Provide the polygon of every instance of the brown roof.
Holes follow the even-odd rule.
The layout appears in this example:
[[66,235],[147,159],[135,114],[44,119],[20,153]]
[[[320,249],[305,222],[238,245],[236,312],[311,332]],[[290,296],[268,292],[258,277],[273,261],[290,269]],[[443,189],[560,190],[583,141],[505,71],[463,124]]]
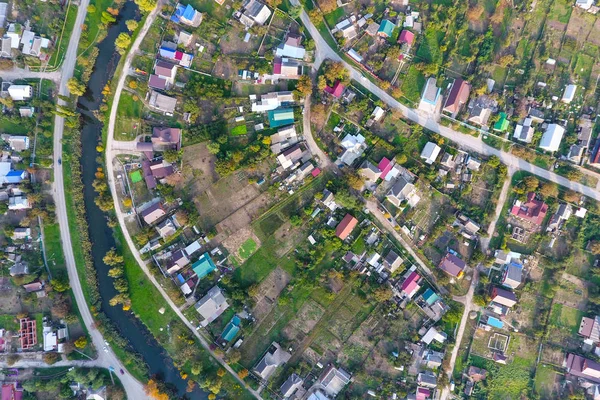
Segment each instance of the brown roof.
[[470,366],[468,370],[467,374],[473,381],[477,382],[486,379],[487,372],[485,369],[481,369],[473,366]]
[[439,268],[450,275],[457,277],[461,275],[463,271],[467,264],[461,259],[455,255],[451,253],[447,253],[445,257],[440,261]]
[[336,236],[340,238],[341,240],[345,240],[350,234],[359,221],[351,215],[347,214],[342,220],[336,227]]
[[164,61],[161,60],[156,63],[154,70],[155,74],[161,76],[170,78],[172,75],[172,70],[177,67],[175,66],[177,65]]
[[166,88],[166,79],[163,78],[157,75],[152,74],[149,79],[148,86],[152,88],[163,90]]
[[453,114],[458,113],[458,112],[462,106],[466,103],[469,97],[470,91],[470,85],[462,79],[458,78],[454,80],[453,84],[449,93],[443,110]]
[[147,224],[151,224],[161,217],[166,214],[161,204],[158,202],[153,204],[145,209],[140,213],[142,217]]
[[600,382],[600,364],[575,354],[569,353],[567,356],[566,368],[568,372],[578,377],[582,377],[595,382]]
[[497,287],[492,290],[492,301],[499,304],[509,307],[512,307],[518,301],[514,293]]
[[165,127],[154,127],[152,135],[152,144],[160,146],[171,146],[173,149],[178,150],[180,149],[181,129],[177,128]]

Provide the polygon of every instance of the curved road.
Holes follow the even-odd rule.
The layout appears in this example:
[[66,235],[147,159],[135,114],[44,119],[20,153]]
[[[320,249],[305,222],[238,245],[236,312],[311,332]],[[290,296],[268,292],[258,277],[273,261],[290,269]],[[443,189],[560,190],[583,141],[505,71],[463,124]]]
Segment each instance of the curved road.
[[[61,238],[69,279],[79,311],[94,345],[98,351],[98,357],[94,365],[106,368],[113,366],[116,370],[123,369],[126,374],[119,376],[129,399],[142,399],[147,397],[142,384],[129,373],[109,347],[106,352],[102,350],[105,345],[101,333],[95,328],[95,324],[85,299],[76,267],[68,222],[64,190],[63,170],[62,164],[57,162],[62,156],[62,140],[64,129],[64,117],[55,116],[54,137],[54,199],[56,206],[56,214],[60,229]],[[81,30],[76,28],[72,33],[62,67],[62,73],[59,85],[59,95],[69,95],[66,85],[68,80],[72,77],[77,57],[77,48],[80,40]],[[81,0],[76,17],[75,28],[84,24],[89,0]],[[59,99],[57,103],[65,105],[63,101]]]
[[[118,81],[113,100],[108,125],[108,131],[106,155],[106,159],[107,177],[113,198],[115,211],[128,246],[130,250],[135,257],[140,267],[146,275],[150,282],[154,285],[171,308],[189,329],[199,340],[201,344],[221,365],[225,369],[244,387],[258,399],[262,399],[260,394],[247,385],[228,364],[224,361],[223,357],[217,355],[210,348],[210,344],[205,337],[201,335],[182,313],[179,308],[171,299],[152,274],[143,260],[132,239],[127,227],[123,213],[121,211],[114,178],[113,158],[114,158],[113,146],[116,117],[120,96],[124,88],[127,75],[126,71],[130,70],[131,63],[141,42],[157,16],[160,9],[160,3],[147,18],[144,25],[133,44],[128,54]],[[140,397],[133,397],[136,399]]]

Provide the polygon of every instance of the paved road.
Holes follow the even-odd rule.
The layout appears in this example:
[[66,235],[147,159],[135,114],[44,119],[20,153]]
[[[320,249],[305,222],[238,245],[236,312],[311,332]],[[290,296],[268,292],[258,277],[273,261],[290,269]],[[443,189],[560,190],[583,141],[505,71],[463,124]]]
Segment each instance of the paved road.
[[[202,346],[243,386],[258,399],[262,399],[259,393],[248,386],[224,360],[223,357],[216,354],[210,349],[210,344],[204,336],[202,336],[183,314],[179,308],[171,299],[147,267],[135,245],[127,228],[124,215],[121,211],[114,175],[114,169],[113,160],[115,153],[114,149],[115,143],[113,143],[118,104],[120,96],[124,88],[127,74],[123,72],[120,76],[116,88],[108,123],[108,131],[106,155],[106,159],[107,177],[113,198],[116,215],[126,240],[127,244],[134,255],[140,267],[146,275],[149,280],[157,289],[167,303],[188,328],[199,340]],[[145,23],[127,55],[122,71],[129,71],[133,59],[141,42],[157,16],[161,7],[159,3],[146,20]],[[123,142],[120,142],[117,147],[121,146]],[[137,399],[139,397],[128,397]]]
[[17,68],[16,67],[10,70],[0,70],[0,75],[4,81],[11,81],[21,79],[31,79],[29,78],[38,79],[47,79],[59,82],[61,78],[61,71],[47,72],[39,72],[29,71],[25,69]]
[[[94,345],[98,351],[97,365],[106,368],[112,365],[116,370],[123,369],[127,373],[119,376],[129,399],[142,399],[146,397],[142,384],[129,374],[109,347],[106,352],[102,350],[104,346],[104,340],[100,332],[95,328],[95,324],[84,297],[76,266],[68,223],[67,212],[64,191],[63,169],[61,163],[55,162],[62,158],[62,140],[64,128],[64,118],[57,115],[55,118],[54,135],[54,198],[56,206],[56,213],[60,228],[61,239],[70,282],[78,308]],[[71,36],[62,67],[62,73],[59,85],[59,94],[68,96],[68,91],[66,85],[68,80],[72,77],[76,61],[78,44],[80,40],[81,29],[74,29]],[[76,17],[75,28],[83,25],[90,0],[81,0]],[[65,103],[59,99],[59,104]]]
[[[313,24],[304,10],[301,14],[301,20],[315,42],[317,54],[315,58],[319,62],[324,59],[331,59],[335,61],[341,61],[349,71],[352,79],[356,81],[392,108],[398,110],[408,119],[453,141],[463,148],[487,155],[496,155],[509,167],[519,170],[527,171],[542,178],[556,183],[594,199],[600,201],[600,192],[596,188],[592,188],[570,180],[557,174],[531,164],[509,153],[493,148],[476,137],[458,132],[448,127],[440,125],[432,116],[410,108],[402,104],[369,80],[359,71],[349,64],[341,59],[337,53],[330,47]],[[298,0],[292,2],[298,4]],[[587,173],[586,169],[581,171]]]

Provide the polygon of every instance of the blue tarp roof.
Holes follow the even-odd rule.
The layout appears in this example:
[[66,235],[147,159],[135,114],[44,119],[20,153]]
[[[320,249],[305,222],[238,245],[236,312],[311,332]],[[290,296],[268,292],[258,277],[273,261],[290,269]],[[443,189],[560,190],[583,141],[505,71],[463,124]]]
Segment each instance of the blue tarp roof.
[[235,315],[228,324],[225,328],[221,336],[222,338],[228,342],[230,342],[236,336],[240,329],[240,318],[236,315]]
[[180,19],[186,9],[184,5],[178,4],[176,9],[174,13],[171,17],[171,21],[178,23],[180,22]]
[[428,288],[424,293],[422,296],[427,303],[427,304],[431,306],[433,304],[439,299],[439,296],[430,288]]
[[24,172],[25,171],[19,170],[13,170],[8,173],[5,177],[6,182],[9,183],[18,183],[22,181],[22,176]]
[[183,13],[183,17],[188,20],[193,20],[196,12],[194,8],[190,5],[188,4]]
[[185,282],[185,278],[180,274],[178,274],[177,277],[178,282],[181,284],[183,284]]
[[487,324],[493,327],[501,329],[502,327],[503,329],[503,322],[500,320],[494,317],[489,316],[487,322]]

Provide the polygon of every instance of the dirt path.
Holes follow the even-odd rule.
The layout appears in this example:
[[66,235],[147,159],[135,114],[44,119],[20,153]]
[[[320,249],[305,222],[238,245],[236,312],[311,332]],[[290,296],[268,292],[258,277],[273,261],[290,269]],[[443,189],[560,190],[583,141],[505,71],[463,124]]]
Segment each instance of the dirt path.
[[512,178],[512,176],[515,172],[514,168],[510,167],[508,169],[508,175],[504,183],[497,202],[494,217],[487,230],[487,237],[483,238],[480,240],[482,251],[485,255],[487,253],[490,241],[493,236],[495,229],[497,223],[505,203],[509,190]]

